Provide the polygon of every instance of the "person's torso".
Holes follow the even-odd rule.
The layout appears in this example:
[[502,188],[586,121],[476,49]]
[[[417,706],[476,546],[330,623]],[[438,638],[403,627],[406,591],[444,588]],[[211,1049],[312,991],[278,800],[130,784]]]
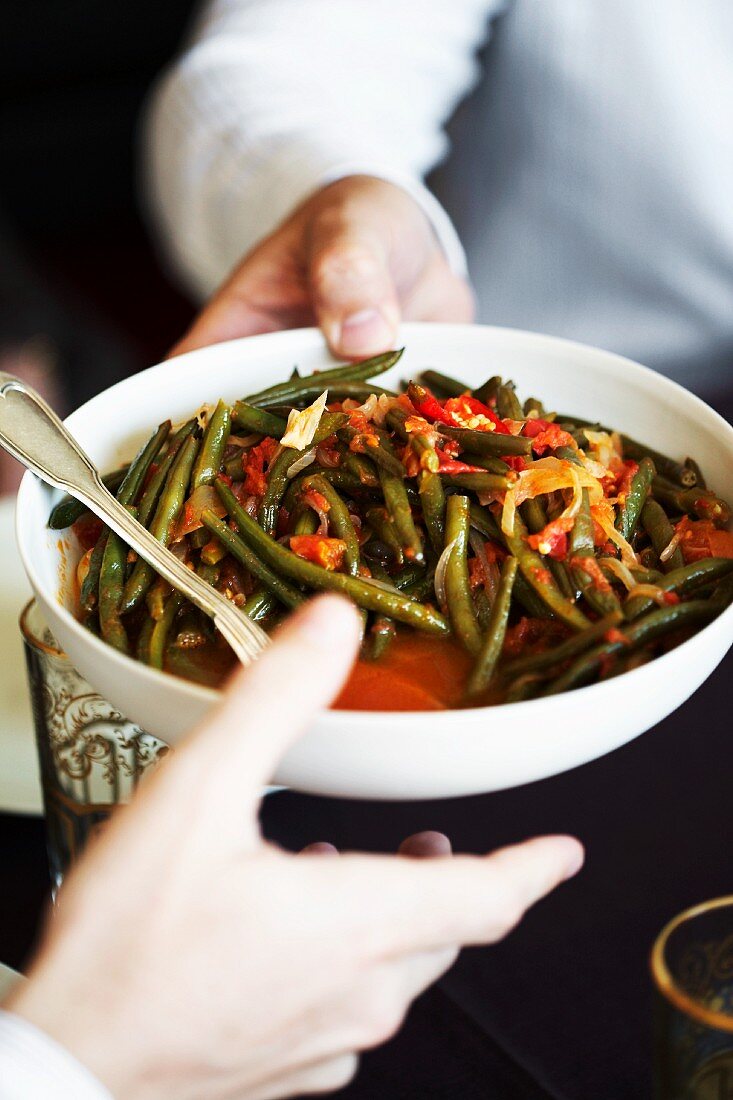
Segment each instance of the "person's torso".
[[733,6],[726,0],[615,0],[611,5],[581,0],[514,0],[496,23],[481,85],[459,110],[451,128],[454,152],[436,177],[436,187],[466,244],[481,320],[561,334],[626,353],[706,392],[731,386],[733,346]]

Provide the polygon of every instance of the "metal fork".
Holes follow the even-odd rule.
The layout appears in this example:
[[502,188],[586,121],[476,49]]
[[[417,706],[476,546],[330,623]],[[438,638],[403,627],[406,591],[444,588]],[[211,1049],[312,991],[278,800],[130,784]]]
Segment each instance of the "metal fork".
[[106,488],[96,467],[61,421],[39,394],[17,377],[0,371],[0,445],[46,483],[70,493],[83,503],[114,531],[161,576],[211,618],[243,664],[249,664],[262,650],[269,640],[264,631],[227,599],[185,566],[127,511]]

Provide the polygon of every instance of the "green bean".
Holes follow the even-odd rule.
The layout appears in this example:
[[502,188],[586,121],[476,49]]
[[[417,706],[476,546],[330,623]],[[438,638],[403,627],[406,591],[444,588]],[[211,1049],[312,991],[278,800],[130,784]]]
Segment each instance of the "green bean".
[[504,698],[504,703],[512,703],[524,701],[536,697],[543,682],[543,677],[530,674],[519,677],[507,688]]
[[705,490],[707,487],[706,481],[699,465],[692,457],[686,457],[684,464],[685,468],[694,476],[694,480],[689,487],[696,487]]
[[232,411],[232,419],[237,426],[248,432],[255,433],[274,438],[279,440],[285,433],[287,424],[285,419],[248,404],[244,401],[240,400],[234,403]]
[[501,670],[503,679],[508,680],[528,674],[547,674],[552,670],[558,668],[587,651],[595,643],[604,638],[608,631],[618,627],[624,618],[619,608],[588,626],[585,630],[571,636],[561,643],[547,650],[517,658],[507,663]]
[[275,534],[278,512],[289,481],[288,473],[291,467],[305,455],[307,451],[317,446],[330,436],[347,419],[344,414],[325,411],[322,416],[309,447],[300,450],[288,447],[283,448],[270,464],[267,474],[267,486],[261,501],[258,516],[262,528],[269,534]]
[[[733,571],[733,559],[711,557],[687,564],[670,572],[656,583],[662,591],[674,593],[680,596],[685,596],[720,580]],[[624,612],[628,620],[636,619],[654,606],[655,601],[648,597],[636,596],[625,601]]]
[[656,499],[680,513],[689,514],[696,516],[701,519],[712,521],[717,528],[726,528],[731,517],[731,511],[727,503],[708,490],[702,490],[698,488],[684,489],[669,488],[662,479],[655,478],[653,484],[653,492]]
[[247,600],[243,608],[244,613],[253,621],[259,622],[266,618],[275,610],[278,605],[277,601],[271,593],[264,589],[257,589]]
[[621,439],[624,457],[639,461],[646,456],[653,461],[657,473],[669,478],[679,485],[684,485],[683,477],[686,469],[684,465],[664,454],[655,450],[648,446],[622,434]]
[[514,586],[514,594],[518,603],[522,607],[529,617],[550,620],[555,618],[554,614],[520,572],[517,576]]
[[[301,559],[266,535],[259,526],[238,504],[233,497],[230,514],[234,519],[243,538],[261,559],[273,569],[310,588],[337,590],[350,597],[359,607],[386,615],[431,633],[448,634],[449,628],[444,618],[432,608],[377,587],[360,578],[329,571],[313,563]],[[224,503],[229,507],[226,491],[232,496],[225,482],[218,479],[215,483]],[[211,512],[205,512],[203,518],[217,519]]]
[[[529,498],[520,507],[520,511],[529,530],[533,534],[537,534],[543,530],[548,522],[547,514],[539,498]],[[569,571],[564,562],[548,556],[547,564],[561,592],[569,599],[574,600],[576,595],[576,588],[570,578]]]
[[166,646],[170,631],[177,616],[186,603],[185,596],[174,590],[167,599],[161,616],[155,623],[150,638],[148,652],[148,662],[151,667],[163,669]]
[[495,542],[504,543],[504,538],[502,532],[496,519],[488,509],[476,503],[471,503],[469,512],[471,525],[487,537]]
[[[88,512],[87,506],[70,495],[66,494],[59,501],[52,510],[47,523],[48,528],[54,530],[64,530],[73,525],[84,513]],[[104,484],[111,492],[115,493],[121,485],[129,467],[124,467],[106,475],[102,479]]]
[[479,387],[472,391],[472,396],[486,405],[489,406],[495,405],[498,397],[498,391],[503,381],[500,376],[492,376]]
[[440,555],[444,547],[445,509],[445,496],[442,483],[439,475],[428,470],[422,470],[418,478],[418,488],[423,519],[430,543],[436,554]]
[[542,695],[552,695],[579,687],[593,679],[606,662],[622,652],[630,652],[655,642],[678,631],[704,625],[717,615],[720,609],[712,600],[693,600],[653,611],[632,623],[618,639],[600,644],[583,655],[543,691]]
[[574,525],[570,535],[568,555],[571,575],[591,609],[602,616],[620,612],[620,602],[610,585],[604,586],[598,583],[598,578],[594,571],[584,568],[583,562],[595,563],[594,529],[590,506],[588,489],[583,488],[580,508],[575,518]]
[[678,545],[666,561],[661,561],[660,555],[669,545],[675,534],[675,531],[662,506],[655,499],[648,499],[643,507],[641,515],[642,526],[650,539],[662,570],[667,573],[682,567],[684,561],[681,550]]
[[505,535],[507,545],[511,553],[518,558],[520,568],[525,579],[543,601],[557,617],[575,630],[585,629],[589,624],[589,620],[575,604],[562,594],[540,555],[529,547],[526,528],[520,516],[516,513],[512,535]]
[[371,648],[369,654],[371,660],[376,661],[383,657],[389,648],[396,634],[396,628],[393,620],[386,616],[382,615],[377,615],[374,620],[370,630],[371,640]]
[[80,596],[80,603],[82,610],[85,614],[85,621],[91,617],[98,610],[99,580],[109,529],[105,527],[97,540],[89,559],[89,565],[87,573],[81,585]]
[[[394,526],[395,531],[408,561],[420,562],[424,560],[423,543],[414,522],[410,505],[404,483],[403,477],[393,475],[380,466],[379,476],[386,507]],[[381,445],[394,455],[390,442],[385,438]]]
[[150,645],[152,634],[155,626],[155,622],[151,617],[146,617],[140,630],[137,641],[136,648],[136,656],[139,661],[145,664],[150,664]]
[[470,388],[458,380],[434,370],[426,370],[421,373],[421,382],[433,392],[439,391],[447,397],[457,397],[470,392]]
[[513,587],[519,563],[515,557],[507,557],[502,566],[498,591],[492,605],[487,631],[479,652],[467,686],[467,696],[476,696],[487,689],[495,671],[503,647],[511,605]]
[[296,518],[292,528],[293,535],[310,535],[315,534],[319,527],[319,517],[311,507],[303,506]]
[[647,498],[656,472],[653,461],[647,457],[643,457],[640,462],[637,471],[632,479],[630,487],[623,502],[619,508],[615,525],[625,539],[630,541],[635,531],[642,509]]
[[[255,552],[222,520],[208,509],[202,515],[202,520],[209,531],[222,542],[232,556],[241,563],[256,580],[276,597],[282,604],[291,609],[300,605],[305,598],[301,592],[278,575],[261,560]],[[222,494],[222,499],[232,514],[233,504]],[[217,487],[223,483],[217,482]],[[237,499],[232,497],[235,503]]]
[[155,458],[168,437],[171,429],[171,421],[166,421],[161,424],[148,440],[140,449],[130,465],[127,473],[117,492],[117,498],[122,505],[129,505],[135,503],[144,481]]
[[467,464],[495,474],[504,476],[508,474],[511,468],[508,464],[501,459],[494,457],[472,453],[463,457]]
[[250,396],[246,401],[252,406],[258,407],[273,405],[279,403],[286,404],[293,398],[308,396],[315,391],[317,395],[327,389],[331,391],[333,384],[351,383],[374,378],[388,370],[398,362],[402,355],[404,348],[385,353],[360,362],[347,364],[300,378],[295,378],[268,388]]
[[231,409],[220,399],[209,419],[202,440],[200,448],[191,476],[191,491],[195,490],[198,486],[211,483],[215,477],[219,474],[231,428]]
[[[198,450],[198,441],[190,435],[185,441],[173,464],[150,525],[150,531],[154,538],[166,547],[171,539],[174,525],[186,498],[192,469]],[[155,576],[155,569],[142,559],[138,559],[132,572],[125,585],[121,609],[123,614],[139,606]]]
[[376,468],[373,462],[364,456],[354,453],[347,453],[342,462],[342,468],[344,472],[356,477],[363,487],[368,488],[379,488],[379,480]]
[[511,486],[507,477],[486,472],[480,473],[465,473],[440,475],[445,487],[456,488],[464,490],[472,490],[478,492],[503,492]]
[[421,602],[434,599],[434,584],[435,570],[431,568],[426,570],[422,577],[413,580],[409,583],[401,583],[397,586],[403,594]]
[[378,467],[399,478],[404,478],[406,473],[404,467],[394,454],[389,441],[388,434],[372,426],[368,435],[349,425],[339,430],[337,434],[342,441],[362,448]]
[[497,409],[499,416],[503,419],[511,419],[517,421],[524,419],[523,410],[516,396],[513,384],[508,383],[499,386],[497,394]]
[[448,558],[445,570],[445,597],[451,624],[455,633],[467,650],[475,656],[481,649],[481,637],[472,598],[467,561],[470,503],[466,496],[453,495],[448,499],[446,509],[446,529],[445,534]]
[[303,485],[306,490],[310,488],[321,494],[326,500],[329,506],[328,514],[329,524],[336,536],[344,541],[346,547],[344,558],[347,570],[351,575],[355,576],[359,573],[360,546],[358,537],[348,509],[338,492],[323,476],[317,474],[308,476],[304,480]]
[[[496,431],[484,431],[467,428],[460,428],[441,424],[439,428],[440,434],[452,439],[459,443],[463,451],[499,457],[506,455],[515,455],[527,456],[531,455],[532,445],[532,439],[519,435],[511,435]],[[464,456],[463,460],[467,462],[471,460]]]
[[156,509],[161,493],[180,450],[195,430],[197,425],[196,419],[192,418],[183,425],[175,434],[169,445],[167,452],[160,465],[151,478],[144,491],[138,506],[138,520],[143,526],[147,526]]
[[223,466],[224,473],[235,482],[242,482],[245,478],[244,462],[249,450],[237,449],[237,451],[224,461]]
[[535,413],[538,418],[548,419],[543,403],[538,398],[530,397],[524,401],[523,409],[524,417],[528,418],[531,413]]
[[367,510],[365,514],[366,521],[378,539],[385,546],[394,565],[401,566],[404,562],[404,554],[402,545],[398,536],[392,519],[385,508],[379,506]]
[[120,614],[125,578],[128,548],[119,535],[111,530],[108,535],[102,560],[99,578],[99,619],[101,635],[104,641],[123,653],[129,653],[129,641],[126,630],[121,620]]

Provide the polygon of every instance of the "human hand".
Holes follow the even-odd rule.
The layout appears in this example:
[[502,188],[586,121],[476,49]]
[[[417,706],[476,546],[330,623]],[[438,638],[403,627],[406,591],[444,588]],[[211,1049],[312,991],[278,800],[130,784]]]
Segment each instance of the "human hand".
[[132,805],[120,810],[68,879],[30,975],[5,1005],[62,1043],[120,1099],[237,1097],[259,1100],[334,1089],[345,1084],[355,1071],[358,1051],[381,1042],[394,1033],[412,999],[450,965],[460,944],[495,943],[516,924],[527,907],[580,868],[583,849],[570,837],[539,838],[485,857],[405,858],[446,849],[444,839],[412,839],[399,857],[347,854],[330,859],[317,851],[291,855],[262,840],[256,816],[260,793],[284,751],[308,727],[318,709],[335,697],[357,652],[359,625],[354,609],[339,597],[324,595],[290,618],[274,643],[250,669],[236,674],[218,707],[141,788]]
[[428,220],[418,204],[400,187],[372,177],[354,176],[337,181],[317,192],[245,258],[211,300],[170,354],[178,354],[231,338],[318,323],[335,355],[355,358],[379,353],[392,347],[399,319],[469,322],[473,316],[473,298],[466,282],[451,271]]

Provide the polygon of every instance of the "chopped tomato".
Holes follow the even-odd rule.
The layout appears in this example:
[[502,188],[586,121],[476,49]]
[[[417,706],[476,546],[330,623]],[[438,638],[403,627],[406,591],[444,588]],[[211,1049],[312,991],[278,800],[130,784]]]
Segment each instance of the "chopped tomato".
[[75,521],[72,528],[83,549],[86,551],[93,547],[97,542],[102,531],[103,526],[102,521],[90,513],[85,512]]
[[574,518],[561,516],[551,521],[539,532],[529,536],[528,541],[530,546],[544,555],[548,555],[555,560],[564,560],[567,554],[568,544],[567,533],[572,530],[574,523]]
[[559,447],[570,447],[575,448],[575,441],[571,435],[554,423],[538,418],[526,421],[521,434],[533,439],[532,448],[535,454],[542,455],[548,450],[553,450]]
[[624,634],[618,628],[612,627],[604,635],[604,640],[609,643],[620,643],[626,645],[630,644],[628,637]]
[[513,456],[503,456],[503,461],[507,463],[512,470],[518,473],[528,468],[527,460],[521,455],[515,455]]
[[532,653],[541,652],[565,639],[570,632],[565,625],[555,620],[522,617],[519,622],[507,629],[503,648],[506,655],[512,657]]
[[319,565],[330,571],[337,571],[342,564],[346,548],[346,543],[340,539],[317,535],[295,535],[290,537],[290,549],[301,558]]
[[452,457],[444,450],[436,448],[436,451],[440,460],[439,473],[446,474],[453,474],[473,472],[477,472],[481,473],[485,472],[483,468],[473,465],[468,464]]
[[711,556],[716,557],[733,558],[733,532],[717,529],[710,520],[693,520],[688,516],[684,516],[675,527],[676,532],[681,535],[679,545],[686,563],[698,561]]
[[330,504],[326,497],[315,489],[309,487],[302,494],[301,498],[303,502],[309,504],[317,511],[327,513],[330,509]]
[[610,582],[603,572],[600,566],[595,558],[591,556],[576,556],[570,559],[570,564],[571,568],[579,568],[589,576],[594,587],[600,591],[609,591],[611,588]]
[[458,397],[448,399],[443,406],[445,413],[455,419],[459,425],[478,430],[485,430],[496,431],[502,434],[509,434],[509,429],[492,409],[467,393]]
[[243,468],[245,475],[244,483],[247,494],[260,497],[264,494],[266,487],[266,472],[274,456],[280,445],[278,441],[271,437],[267,437],[258,444],[247,451],[243,457]]

